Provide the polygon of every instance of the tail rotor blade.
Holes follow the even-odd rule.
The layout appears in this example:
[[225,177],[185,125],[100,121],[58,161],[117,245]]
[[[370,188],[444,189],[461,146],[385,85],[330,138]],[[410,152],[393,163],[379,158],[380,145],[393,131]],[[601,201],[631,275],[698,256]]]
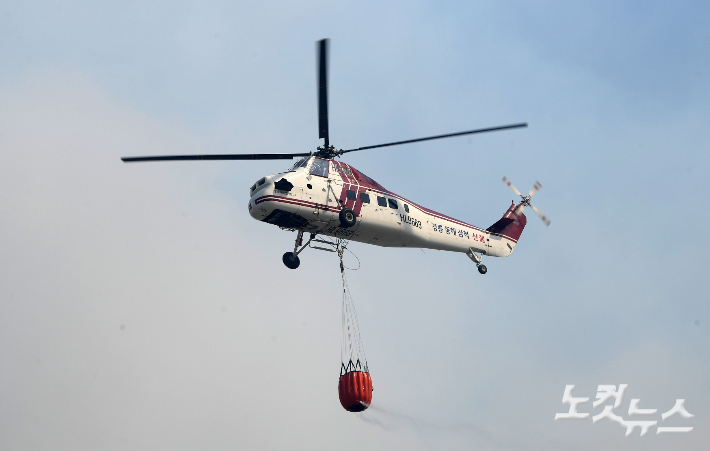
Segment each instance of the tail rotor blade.
[[502,181],[508,185],[515,193],[522,197],[523,197],[522,195],[507,178],[508,177],[503,177]]
[[328,43],[328,39],[318,40],[318,96],[319,138],[324,138],[324,145],[327,149],[329,145],[328,108]]
[[523,203],[521,203],[515,211],[515,215],[518,217],[520,217],[524,210],[525,204]]
[[529,193],[529,197],[531,197],[538,191],[542,188],[542,185],[537,181],[536,181],[533,187],[530,191]]
[[531,205],[531,207],[544,223],[549,227],[551,222],[546,216],[535,207]]

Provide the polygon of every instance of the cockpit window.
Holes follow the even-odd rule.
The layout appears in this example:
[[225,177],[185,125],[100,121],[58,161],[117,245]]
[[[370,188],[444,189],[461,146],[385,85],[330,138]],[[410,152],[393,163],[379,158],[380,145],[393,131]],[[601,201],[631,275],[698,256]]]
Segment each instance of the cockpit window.
[[295,170],[299,165],[302,160],[299,160],[290,167],[288,168],[287,172],[291,172],[295,171]]
[[329,161],[320,159],[319,158],[315,158],[311,167],[310,174],[324,177],[328,177],[328,171]]
[[289,172],[295,171],[296,169],[304,167],[308,164],[309,157],[305,157],[295,163],[288,171]]

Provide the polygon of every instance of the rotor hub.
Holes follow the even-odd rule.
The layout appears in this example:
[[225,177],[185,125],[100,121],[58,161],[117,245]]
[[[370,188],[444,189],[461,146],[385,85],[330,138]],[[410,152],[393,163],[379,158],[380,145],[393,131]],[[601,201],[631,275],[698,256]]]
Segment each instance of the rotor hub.
[[321,146],[317,147],[317,151],[315,154],[317,157],[325,159],[332,159],[336,157],[340,156],[344,153],[342,149],[336,149],[334,146],[331,145],[327,146]]

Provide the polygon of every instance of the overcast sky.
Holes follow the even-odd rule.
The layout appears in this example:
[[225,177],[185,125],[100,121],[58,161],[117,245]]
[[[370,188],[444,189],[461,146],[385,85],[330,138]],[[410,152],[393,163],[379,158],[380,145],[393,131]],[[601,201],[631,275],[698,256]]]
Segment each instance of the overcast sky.
[[[0,450],[466,449],[499,450],[705,449],[710,439],[710,393],[709,210],[710,3],[706,2],[435,2],[417,1],[379,2],[48,2],[5,0],[0,9]],[[526,121],[530,128],[349,154],[345,160],[392,191],[427,207],[485,228],[501,217],[514,195],[500,180],[506,175],[524,192],[538,179],[543,186],[533,203],[553,220],[549,229],[532,214],[512,257],[483,259],[489,271],[484,277],[464,254],[350,245],[362,268],[347,273],[374,385],[372,408],[360,415],[344,412],[338,400],[341,289],[337,257],[327,252],[304,251],[298,271],[285,268],[280,257],[293,246],[294,234],[251,219],[247,212],[248,188],[262,176],[282,171],[290,162],[190,162],[123,165],[120,156],[198,153],[309,152],[323,142],[317,139],[315,40],[330,37],[330,143],[345,148]],[[555,421],[566,384],[575,384],[574,396],[595,398],[598,384],[629,384],[618,414],[629,420],[629,400],[640,398],[639,408],[658,408],[657,420],[681,398],[693,419],[670,418],[667,425],[695,427],[691,433],[624,436],[626,429],[608,420]],[[597,414],[590,401],[578,410]]]

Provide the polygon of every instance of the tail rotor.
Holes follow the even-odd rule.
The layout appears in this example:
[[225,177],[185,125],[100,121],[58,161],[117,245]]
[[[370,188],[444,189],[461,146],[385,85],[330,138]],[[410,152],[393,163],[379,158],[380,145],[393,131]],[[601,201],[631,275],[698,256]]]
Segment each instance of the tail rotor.
[[551,222],[545,215],[530,203],[530,200],[534,194],[538,192],[542,187],[540,183],[536,181],[532,188],[527,196],[522,195],[514,185],[510,181],[507,177],[503,177],[503,182],[507,184],[514,192],[522,198],[521,202],[519,203],[515,213],[518,217],[522,214],[525,207],[527,206],[531,208],[540,218],[548,227]]

